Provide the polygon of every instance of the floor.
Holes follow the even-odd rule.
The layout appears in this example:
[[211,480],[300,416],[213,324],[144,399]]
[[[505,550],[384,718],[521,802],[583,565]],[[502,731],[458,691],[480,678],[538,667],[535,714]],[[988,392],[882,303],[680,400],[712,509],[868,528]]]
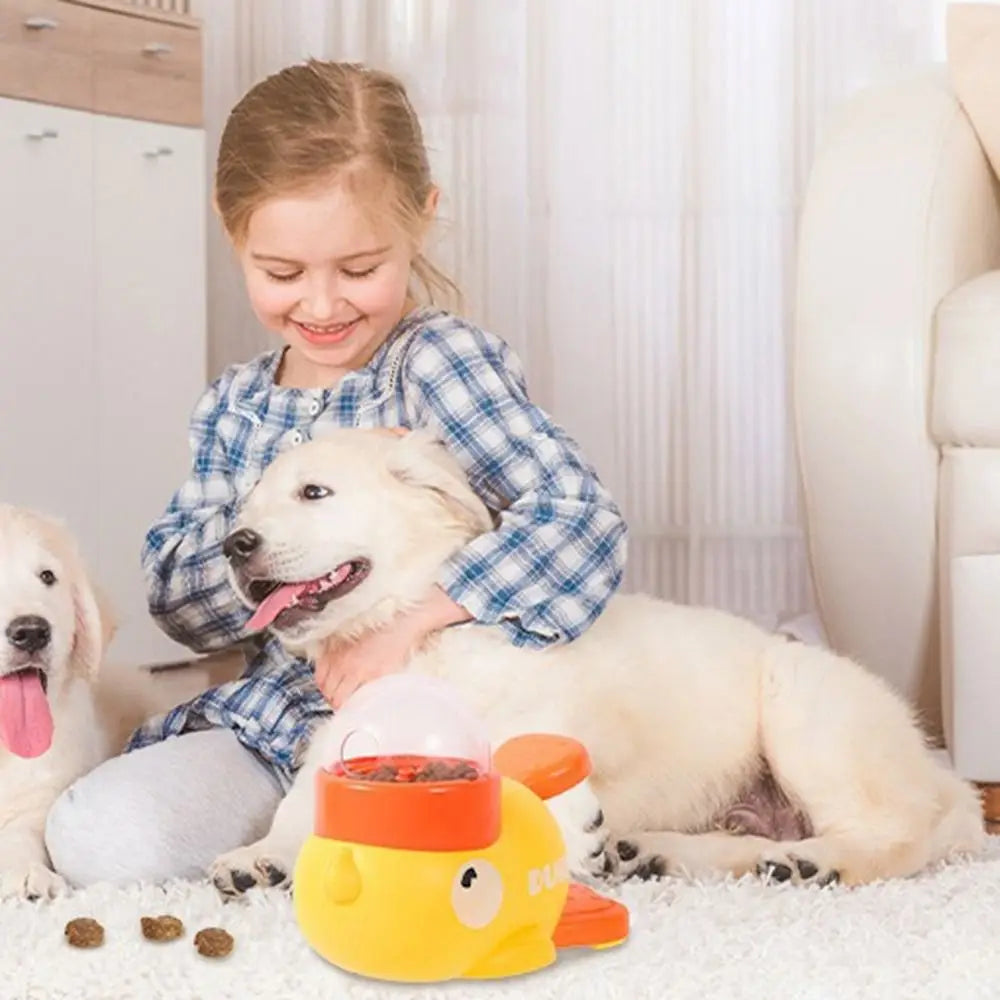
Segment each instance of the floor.
[[[288,894],[272,890],[256,893],[249,901],[223,904],[208,885],[143,886],[125,890],[102,886],[48,904],[8,903],[0,906],[0,996],[5,1000],[278,1000],[285,998],[376,1000],[497,1000],[616,1000],[708,1000],[987,1000],[1000,994],[1000,838],[992,838],[985,857],[914,877],[856,889],[833,886],[822,889],[767,885],[755,879],[710,881],[694,884],[677,879],[624,886],[619,894],[631,911],[632,931],[626,944],[606,951],[562,954],[554,966],[518,980],[413,987],[360,980],[331,967],[311,951],[298,930]],[[76,916],[93,916],[105,927],[105,944],[94,951],[80,951],[64,943],[64,924]],[[235,948],[227,959],[199,957],[191,943],[198,929],[220,925],[234,936]],[[167,913],[179,917],[186,924],[183,938],[162,945],[143,940],[138,919]],[[433,928],[424,945],[433,947]]]

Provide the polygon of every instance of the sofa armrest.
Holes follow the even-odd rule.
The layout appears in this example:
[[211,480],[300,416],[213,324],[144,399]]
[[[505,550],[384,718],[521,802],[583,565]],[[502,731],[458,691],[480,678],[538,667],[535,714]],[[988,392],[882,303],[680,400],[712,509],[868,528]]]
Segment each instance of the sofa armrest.
[[937,620],[936,518],[939,452],[930,432],[934,312],[947,292],[1000,264],[1000,197],[995,177],[942,67],[906,81],[870,89],[847,103],[831,126],[813,165],[800,220],[796,313],[791,357],[792,406],[811,570],[820,617],[833,645],[864,662],[921,707],[932,731],[940,731],[940,683]]
[[942,446],[1000,448],[1000,286],[1000,271],[990,271],[953,290],[940,303],[936,316],[935,358],[932,397],[932,430],[935,441]]

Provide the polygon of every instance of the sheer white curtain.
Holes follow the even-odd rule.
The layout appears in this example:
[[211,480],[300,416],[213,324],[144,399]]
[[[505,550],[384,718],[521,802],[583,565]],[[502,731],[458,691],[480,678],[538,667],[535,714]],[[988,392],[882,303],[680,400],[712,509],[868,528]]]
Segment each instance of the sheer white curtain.
[[[208,124],[213,147],[226,113],[239,94],[264,74],[307,55],[363,60],[396,71],[406,82],[422,119],[443,194],[443,230],[436,256],[464,288],[469,316],[510,340],[526,360],[532,394],[576,435],[625,510],[632,531],[627,587],[770,619],[810,607],[786,400],[786,353],[793,294],[796,213],[817,138],[832,106],[864,84],[941,56],[942,0],[392,0],[212,0],[198,5],[206,24]],[[213,223],[210,256],[212,370],[253,353],[267,342],[250,318],[224,241]]]

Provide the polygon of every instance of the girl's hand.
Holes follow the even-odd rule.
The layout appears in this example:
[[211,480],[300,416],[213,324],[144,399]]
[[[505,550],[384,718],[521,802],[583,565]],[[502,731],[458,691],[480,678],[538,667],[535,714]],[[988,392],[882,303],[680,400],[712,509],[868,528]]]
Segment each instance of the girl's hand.
[[316,663],[316,682],[327,701],[337,710],[362,685],[381,676],[403,670],[417,644],[418,639],[405,616],[401,616],[393,624],[382,630],[371,632],[352,642],[330,642]]
[[315,670],[316,682],[327,701],[337,710],[362,685],[381,676],[401,671],[430,634],[448,625],[469,620],[472,616],[463,608],[454,602],[439,587],[434,586],[424,601],[412,610],[400,614],[385,628],[371,632],[352,642],[330,642],[317,660]]

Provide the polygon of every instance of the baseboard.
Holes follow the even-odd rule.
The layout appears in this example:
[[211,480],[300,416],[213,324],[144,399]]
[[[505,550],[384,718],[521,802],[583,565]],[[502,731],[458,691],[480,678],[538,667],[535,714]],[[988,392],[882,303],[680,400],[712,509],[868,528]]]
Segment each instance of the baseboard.
[[185,661],[149,666],[150,673],[163,673],[194,668],[207,672],[210,686],[216,686],[227,683],[238,678],[244,671],[246,664],[243,652],[238,648],[233,648]]
[[989,833],[994,834],[1000,834],[1000,783],[976,783],[980,790],[982,798],[984,822]]

